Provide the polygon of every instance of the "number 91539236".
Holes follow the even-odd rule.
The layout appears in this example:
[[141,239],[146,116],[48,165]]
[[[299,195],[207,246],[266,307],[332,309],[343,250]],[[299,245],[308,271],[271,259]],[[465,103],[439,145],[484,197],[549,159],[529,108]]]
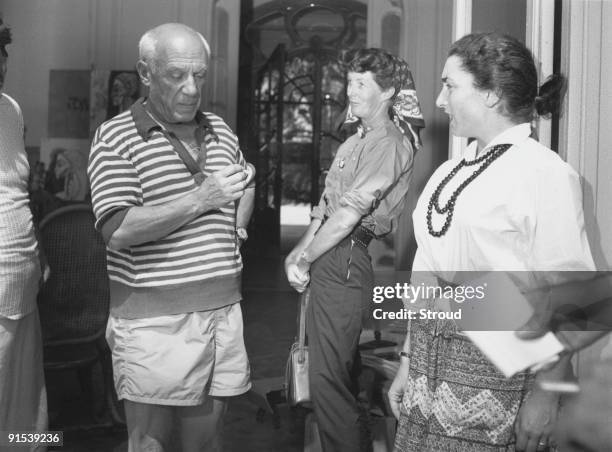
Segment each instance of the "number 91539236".
[[41,444],[57,446],[63,446],[63,432],[59,431],[37,432],[39,431],[0,431],[0,446],[18,446],[22,445],[25,446],[36,444]]

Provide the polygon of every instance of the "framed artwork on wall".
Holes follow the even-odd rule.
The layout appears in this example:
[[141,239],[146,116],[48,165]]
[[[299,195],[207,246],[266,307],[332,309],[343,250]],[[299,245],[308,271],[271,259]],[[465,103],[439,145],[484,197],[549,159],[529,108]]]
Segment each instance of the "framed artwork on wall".
[[89,138],[89,106],[90,70],[51,70],[49,78],[48,138]]

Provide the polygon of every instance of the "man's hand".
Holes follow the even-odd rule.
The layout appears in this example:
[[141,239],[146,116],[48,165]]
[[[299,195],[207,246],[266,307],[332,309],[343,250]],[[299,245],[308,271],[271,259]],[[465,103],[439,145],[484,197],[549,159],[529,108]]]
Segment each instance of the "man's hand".
[[245,182],[246,185],[248,185],[252,182],[254,178],[256,173],[255,168],[252,164],[247,162],[246,165],[247,167],[245,171],[247,176]]
[[107,245],[113,249],[120,249],[144,243],[161,239],[195,218],[211,210],[216,210],[242,197],[245,193],[247,174],[241,165],[233,164],[213,173],[203,181],[201,185],[185,195],[163,204],[151,206],[137,206],[129,208],[118,228],[114,230],[107,240]]
[[203,181],[198,190],[201,195],[202,206],[206,211],[209,210],[217,209],[239,199],[244,195],[244,191],[247,184],[248,175],[241,166],[237,164],[233,164],[226,167],[213,173]]

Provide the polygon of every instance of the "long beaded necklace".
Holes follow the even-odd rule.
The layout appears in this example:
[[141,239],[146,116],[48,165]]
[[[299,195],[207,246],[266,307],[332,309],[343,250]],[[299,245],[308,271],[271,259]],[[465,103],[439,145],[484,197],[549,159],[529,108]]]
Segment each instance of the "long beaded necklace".
[[[511,144],[501,144],[495,146],[488,152],[482,156],[472,161],[461,160],[443,180],[439,184],[433,193],[428,204],[426,219],[429,234],[435,237],[442,237],[448,230],[452,220],[455,204],[460,193],[479,175],[494,161],[512,146]],[[443,189],[458,172],[461,168],[478,164],[482,162],[482,165],[455,189],[446,204],[442,208],[440,205],[440,195]],[[445,220],[442,228],[438,231],[434,230],[432,222],[432,218],[433,208],[439,214],[445,215]]]

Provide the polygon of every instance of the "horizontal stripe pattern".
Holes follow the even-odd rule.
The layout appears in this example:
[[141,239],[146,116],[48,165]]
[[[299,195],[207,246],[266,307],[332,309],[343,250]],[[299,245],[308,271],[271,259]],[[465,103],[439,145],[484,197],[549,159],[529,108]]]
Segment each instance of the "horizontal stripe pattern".
[[[131,111],[127,111],[101,125],[96,132],[89,159],[88,171],[92,192],[92,201],[97,221],[95,226],[99,227],[118,209],[137,206],[154,206],[172,202],[196,188],[193,177],[162,132],[154,130],[146,141],[138,134]],[[220,209],[207,212],[160,240],[119,250],[108,249],[108,272],[111,280],[135,288],[158,287],[197,283],[209,279],[240,274],[242,263],[235,236],[235,204],[229,204]],[[208,175],[236,162],[246,168],[246,162],[238,146],[237,138],[221,118],[211,113],[204,113],[212,127],[217,139],[206,138],[207,151],[204,174]]]

